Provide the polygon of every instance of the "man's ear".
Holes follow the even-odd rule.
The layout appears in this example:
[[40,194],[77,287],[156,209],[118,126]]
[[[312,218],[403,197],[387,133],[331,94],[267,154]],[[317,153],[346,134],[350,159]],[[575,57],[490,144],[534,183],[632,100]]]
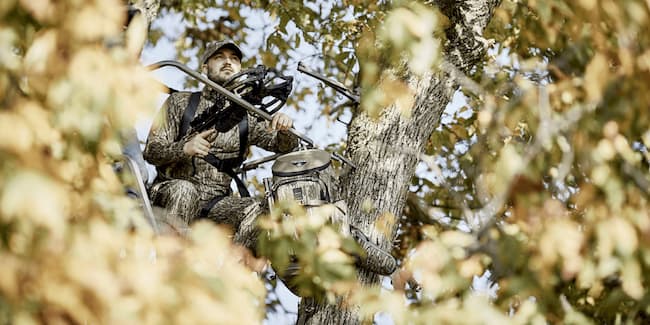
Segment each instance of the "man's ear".
[[202,64],[201,67],[201,73],[203,74],[207,74],[208,70],[207,64]]

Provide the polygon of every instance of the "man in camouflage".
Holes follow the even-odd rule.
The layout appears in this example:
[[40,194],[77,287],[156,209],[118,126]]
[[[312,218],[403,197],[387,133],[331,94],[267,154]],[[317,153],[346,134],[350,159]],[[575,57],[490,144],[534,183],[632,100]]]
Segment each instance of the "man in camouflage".
[[[180,134],[183,115],[189,103],[191,92],[178,92],[170,95],[161,110],[149,134],[144,153],[144,158],[156,167],[158,174],[150,189],[151,198],[154,204],[164,207],[169,217],[179,219],[188,224],[197,219],[200,214],[218,223],[230,225],[235,232],[235,242],[251,248],[254,242],[250,239],[255,220],[262,211],[260,199],[233,196],[230,189],[231,177],[211,165],[202,158],[210,153],[221,159],[234,158],[240,154],[240,123],[245,117],[248,121],[247,144],[253,144],[270,151],[281,153],[289,152],[298,145],[298,138],[286,130],[290,129],[293,122],[287,115],[280,113],[275,114],[271,123],[249,115],[245,109],[228,110],[228,116],[224,116],[219,133],[213,128],[201,133]],[[227,41],[209,43],[200,61],[204,73],[214,82],[222,84],[241,70],[242,52],[235,43]],[[206,86],[201,92],[194,118],[215,104],[224,104],[220,109],[226,108],[229,104],[221,94]]]

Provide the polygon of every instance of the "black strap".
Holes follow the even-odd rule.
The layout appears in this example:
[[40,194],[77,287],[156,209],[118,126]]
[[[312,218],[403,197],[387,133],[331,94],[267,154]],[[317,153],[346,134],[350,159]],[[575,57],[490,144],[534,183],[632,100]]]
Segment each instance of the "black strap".
[[235,182],[241,197],[250,197],[250,194],[241,178],[234,172],[234,168],[239,167],[243,163],[248,143],[248,133],[249,131],[248,116],[246,113],[243,118],[239,124],[239,154],[237,158],[238,160],[235,167],[234,166],[227,171],[226,172]]
[[248,118],[248,114],[244,114],[243,118],[240,122],[238,126],[239,126],[239,157],[241,160],[241,162],[243,162],[246,151],[248,144],[248,137],[249,129]]
[[193,92],[190,97],[188,104],[183,114],[178,135],[177,136],[176,141],[180,140],[187,132],[189,128],[191,120],[192,120],[197,109],[199,102],[200,102],[201,92]]
[[223,171],[227,174],[234,180],[236,184],[241,197],[250,197],[250,194],[241,178],[235,173],[233,169]]
[[[236,184],[241,197],[251,197],[244,183],[233,170],[240,166],[244,160],[245,155],[248,143],[248,134],[249,130],[248,115],[245,113],[243,118],[239,123],[239,150],[237,158],[221,159],[210,153],[202,158],[220,171],[225,173],[233,179]],[[180,140],[187,132],[190,126],[191,119],[192,120],[200,102],[201,92],[193,92],[190,96],[189,102],[183,114],[179,131],[176,141]],[[227,196],[216,196],[209,201],[201,210],[198,217],[202,218],[207,217],[210,210],[220,201]]]
[[203,159],[207,162],[220,171],[225,173],[232,178],[235,182],[241,197],[251,197],[244,183],[234,171],[234,169],[240,166],[244,160],[244,155],[246,151],[248,143],[248,116],[246,113],[238,125],[239,127],[239,148],[238,157],[226,159],[221,159],[209,152]]
[[219,202],[226,197],[228,196],[226,195],[222,195],[220,196],[216,196],[209,201],[206,205],[202,207],[199,214],[199,218],[204,218],[208,217],[209,211]]

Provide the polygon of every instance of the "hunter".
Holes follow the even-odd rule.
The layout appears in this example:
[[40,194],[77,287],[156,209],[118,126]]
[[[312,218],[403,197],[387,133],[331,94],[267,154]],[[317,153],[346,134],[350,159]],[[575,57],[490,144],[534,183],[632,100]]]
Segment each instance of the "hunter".
[[[255,145],[269,151],[284,153],[292,151],[298,144],[298,138],[288,131],[293,125],[292,119],[283,113],[276,113],[270,123],[250,115],[241,106],[226,110],[231,104],[224,96],[206,85],[201,92],[175,92],[170,95],[161,109],[149,134],[144,152],[144,158],[156,167],[157,175],[150,189],[150,194],[153,204],[164,207],[169,217],[179,219],[188,225],[199,218],[207,218],[215,222],[230,226],[235,233],[234,241],[249,248],[253,245],[255,239],[250,238],[253,231],[255,219],[262,213],[262,199],[249,197],[244,185],[233,171],[245,158],[249,145]],[[227,40],[208,43],[200,60],[201,70],[211,80],[222,85],[241,70],[242,50],[233,42]],[[215,127],[201,133],[191,132],[189,122],[207,109],[226,112]],[[234,178],[241,196],[233,195],[230,185]]]

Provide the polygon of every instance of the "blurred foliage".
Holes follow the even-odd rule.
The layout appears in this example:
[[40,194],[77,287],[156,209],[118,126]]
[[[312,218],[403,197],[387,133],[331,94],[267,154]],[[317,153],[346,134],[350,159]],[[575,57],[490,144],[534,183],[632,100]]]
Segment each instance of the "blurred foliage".
[[208,223],[196,224],[190,238],[155,237],[135,202],[125,196],[123,185],[111,166],[120,156],[123,137],[138,116],[150,116],[156,108],[159,89],[138,61],[145,28],[141,21],[123,30],[126,12],[122,1],[3,1],[0,7],[0,261],[0,324],[121,324],[214,323],[216,318],[225,323],[259,323],[264,315],[263,301],[265,292],[262,282],[248,269],[239,263],[241,257],[232,248],[227,233]]
[[418,204],[444,215],[414,224],[433,223],[448,225],[449,219],[459,215],[461,227],[475,230],[481,240],[477,250],[490,258],[488,266],[500,287],[494,304],[505,311],[519,310],[533,296],[537,312],[550,322],[612,323],[617,322],[647,323],[649,316],[648,276],[650,247],[647,242],[649,219],[647,204],[650,193],[648,172],[649,98],[645,89],[650,81],[650,70],[647,64],[650,39],[643,31],[649,29],[649,5],[647,1],[585,1],[503,1],[484,36],[495,40],[482,67],[471,72],[462,89],[469,101],[468,108],[453,112],[431,137],[426,153],[432,157],[427,167],[437,176],[432,185],[418,192]]
[[[304,294],[329,295],[352,292],[348,302],[361,306],[362,316],[384,310],[398,323],[520,324],[567,323],[647,323],[649,318],[650,218],[648,214],[650,122],[650,69],[649,2],[640,0],[566,1],[502,0],[484,36],[491,47],[482,63],[459,81],[467,103],[462,109],[448,110],[421,157],[425,171],[414,176],[405,214],[400,217],[400,242],[394,253],[401,258],[401,269],[393,277],[394,291],[358,287],[352,267],[354,246],[334,228],[289,203],[263,220],[262,250],[279,270],[290,262],[287,252],[293,252],[305,273],[295,284]],[[0,323],[111,323],[212,322],[217,314],[227,323],[259,323],[263,317],[265,290],[260,280],[235,261],[240,258],[222,231],[208,224],[196,224],[191,238],[153,238],[134,203],[124,197],[121,184],[110,165],[118,155],[123,132],[139,114],[152,115],[157,90],[137,61],[137,37],[125,37],[121,27],[125,18],[121,1],[7,1],[0,2],[0,154],[2,158],[0,204]],[[452,6],[448,1],[323,1],[188,1],[161,1],[161,15],[181,14],[184,25],[175,40],[182,62],[198,56],[205,41],[228,37],[260,51],[247,54],[246,66],[261,63],[288,71],[294,67],[300,45],[309,44],[319,70],[362,92],[362,108],[377,117],[382,107],[398,101],[407,117],[413,96],[425,96],[403,85],[409,75],[436,73],[444,56],[444,29],[455,25],[436,10],[436,3]],[[333,118],[352,108],[340,103],[330,90],[305,88],[295,92],[291,107],[299,111],[314,96]],[[471,279],[488,269],[499,288],[492,299],[474,293]],[[155,23],[149,41],[171,36]],[[261,14],[269,25],[257,26],[245,17]],[[254,43],[252,35],[264,35],[263,44]]]
[[336,208],[330,204],[321,207],[306,209],[294,202],[288,201],[282,201],[272,210],[270,215],[260,220],[260,226],[263,231],[258,244],[258,249],[261,254],[268,257],[274,269],[292,291],[302,297],[315,297],[319,299],[327,299],[331,302],[335,302],[336,294],[340,295],[350,290],[356,283],[356,275],[353,256],[364,253],[350,236],[342,236],[342,225],[331,223],[332,214],[336,213]]

